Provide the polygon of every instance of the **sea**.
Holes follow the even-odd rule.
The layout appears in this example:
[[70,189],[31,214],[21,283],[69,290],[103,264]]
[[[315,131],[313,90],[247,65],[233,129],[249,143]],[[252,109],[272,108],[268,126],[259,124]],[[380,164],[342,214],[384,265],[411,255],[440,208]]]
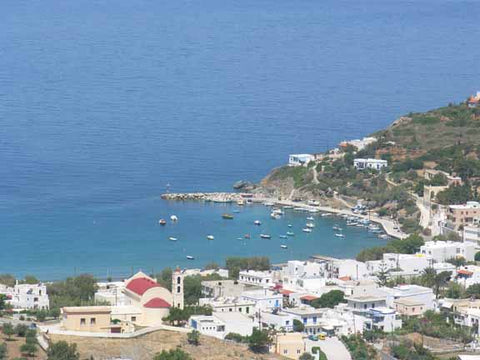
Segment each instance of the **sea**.
[[[5,0],[0,3],[0,273],[32,274],[43,280],[53,280],[88,272],[100,278],[121,278],[138,269],[154,273],[168,266],[201,267],[212,261],[222,265],[227,256],[269,256],[273,263],[319,254],[351,258],[362,249],[384,243],[361,228],[344,229],[345,238],[334,237],[333,225],[343,226],[341,219],[316,217],[314,232],[302,233],[306,214],[288,211],[283,219],[273,220],[265,206],[247,206],[238,210],[236,205],[168,202],[160,199],[162,192],[230,191],[235,180],[260,181],[271,169],[287,163],[288,154],[322,152],[343,140],[362,137],[384,127],[404,113],[425,110],[460,101],[480,88],[479,2],[462,0],[241,0],[137,0],[33,0],[29,1]],[[180,221],[160,227],[157,220],[176,214]],[[233,220],[222,220],[221,213],[237,211]],[[258,238],[261,231],[273,235],[270,240]],[[280,238],[289,229],[296,233],[294,237]],[[252,224],[256,219],[263,221],[259,228]]]

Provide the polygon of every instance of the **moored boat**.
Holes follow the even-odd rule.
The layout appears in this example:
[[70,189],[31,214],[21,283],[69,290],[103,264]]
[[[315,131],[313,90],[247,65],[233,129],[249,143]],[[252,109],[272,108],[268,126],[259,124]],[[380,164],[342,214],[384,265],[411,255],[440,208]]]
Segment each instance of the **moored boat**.
[[178,217],[175,215],[171,215],[170,218],[171,221],[174,222],[178,221]]
[[286,245],[281,245],[279,246],[283,249],[287,249],[289,247]]
[[312,229],[310,228],[303,228],[302,231],[307,233],[311,233],[312,231]]
[[288,238],[287,237],[287,235],[279,235],[279,238],[284,239]]
[[270,239],[271,237],[271,235],[267,234],[260,234],[260,237],[263,239]]
[[255,220],[254,223],[254,225],[261,225],[261,221],[259,220]]
[[306,224],[306,227],[311,229],[315,227],[315,224],[311,222],[310,222]]
[[175,237],[169,237],[168,239],[171,241],[176,241],[179,240]]
[[209,240],[214,240],[214,236],[212,235],[208,235],[207,238]]
[[164,220],[163,218],[159,220],[159,224],[163,226],[163,225],[167,225],[165,224],[167,223],[165,219]]
[[190,255],[188,255],[185,257],[189,260],[194,260],[194,257]]
[[337,237],[343,238],[346,236],[344,234],[340,233],[335,233],[336,238]]
[[292,232],[287,232],[286,235],[289,236],[293,236],[296,235]]
[[228,219],[230,220],[234,218],[233,215],[227,213],[223,213],[225,214],[222,214],[222,218],[224,219]]

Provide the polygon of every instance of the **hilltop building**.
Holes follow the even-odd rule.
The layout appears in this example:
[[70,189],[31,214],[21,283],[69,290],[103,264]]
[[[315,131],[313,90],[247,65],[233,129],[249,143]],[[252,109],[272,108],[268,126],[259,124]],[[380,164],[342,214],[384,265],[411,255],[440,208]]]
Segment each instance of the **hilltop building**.
[[354,168],[358,170],[371,169],[379,171],[388,166],[388,161],[386,160],[367,158],[369,159],[357,158],[355,159],[354,160]]
[[480,219],[480,203],[475,201],[469,201],[465,204],[457,205],[449,205],[448,209],[447,218],[448,223],[453,229],[458,230],[460,226],[470,225],[476,222]]
[[315,156],[311,154],[290,154],[289,156],[289,160],[288,165],[291,166],[302,166],[307,165],[310,161],[314,161],[315,160]]

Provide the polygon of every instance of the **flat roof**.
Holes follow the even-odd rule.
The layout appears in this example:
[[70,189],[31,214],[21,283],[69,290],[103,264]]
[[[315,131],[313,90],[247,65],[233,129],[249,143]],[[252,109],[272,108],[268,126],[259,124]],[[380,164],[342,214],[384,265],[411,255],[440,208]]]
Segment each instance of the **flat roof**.
[[425,305],[424,302],[417,300],[416,302],[414,299],[402,298],[400,299],[396,299],[394,302],[394,303],[407,306],[414,306]]
[[63,312],[72,314],[79,313],[77,314],[88,313],[111,313],[111,307],[109,306],[80,306],[78,307],[64,307],[62,308]]

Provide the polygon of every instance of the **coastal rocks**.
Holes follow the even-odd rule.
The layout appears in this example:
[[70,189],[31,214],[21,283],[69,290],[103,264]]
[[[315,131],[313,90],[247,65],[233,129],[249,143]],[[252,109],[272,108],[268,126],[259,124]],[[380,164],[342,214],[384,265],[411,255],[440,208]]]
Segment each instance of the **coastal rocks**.
[[241,180],[239,181],[238,181],[233,184],[233,188],[236,190],[251,191],[255,189],[256,187],[256,185],[249,181]]

